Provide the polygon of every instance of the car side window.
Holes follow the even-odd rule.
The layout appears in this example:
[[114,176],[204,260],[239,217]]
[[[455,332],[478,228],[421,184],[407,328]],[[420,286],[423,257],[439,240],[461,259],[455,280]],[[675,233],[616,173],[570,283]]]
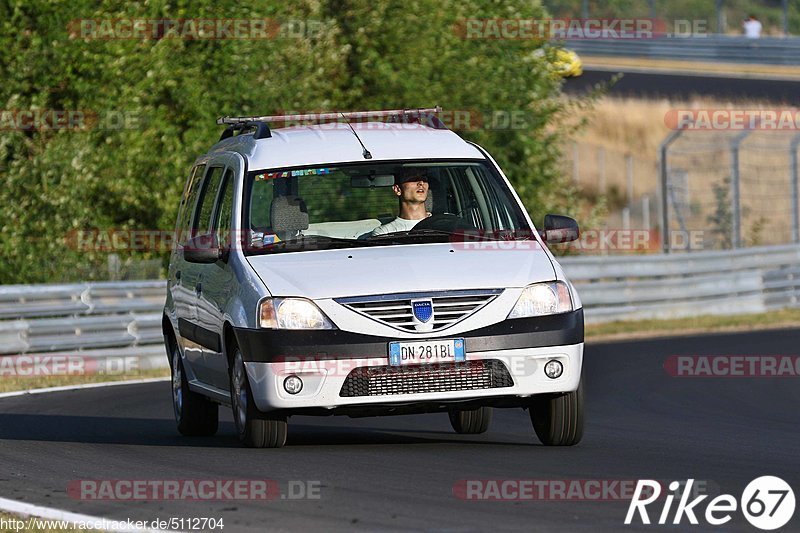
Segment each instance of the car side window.
[[223,179],[212,224],[209,229],[209,233],[216,232],[217,236],[217,240],[221,248],[229,248],[231,241],[231,226],[233,207],[233,197],[234,175],[232,169],[228,168],[225,173]]
[[194,167],[185,190],[179,210],[177,229],[179,231],[178,240],[181,243],[185,243],[190,229],[190,224],[196,203],[200,187],[206,166],[205,163]]
[[223,174],[223,167],[211,167],[207,174],[202,186],[192,226],[192,234],[198,235],[202,232],[206,232],[210,226],[213,209]]

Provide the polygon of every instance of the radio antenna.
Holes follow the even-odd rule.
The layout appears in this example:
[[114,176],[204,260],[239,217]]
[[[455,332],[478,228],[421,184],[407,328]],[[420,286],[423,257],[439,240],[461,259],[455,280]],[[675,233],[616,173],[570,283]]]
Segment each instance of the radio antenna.
[[347,118],[344,114],[340,112],[341,117],[344,119],[361,146],[363,150],[362,154],[364,158],[368,160],[373,158],[373,156],[365,146],[353,127]]

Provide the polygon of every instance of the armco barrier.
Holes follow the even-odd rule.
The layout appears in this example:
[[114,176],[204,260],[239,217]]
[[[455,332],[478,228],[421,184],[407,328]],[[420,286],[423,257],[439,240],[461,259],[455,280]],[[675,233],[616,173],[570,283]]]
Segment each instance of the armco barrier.
[[76,284],[20,285],[0,286],[0,354],[12,354],[120,348],[161,343],[161,315],[164,302],[166,286],[165,281],[137,281],[133,282],[105,282]]
[[[800,306],[800,245],[786,245],[733,250],[659,255],[598,256],[564,257],[559,260],[577,288],[585,306],[587,323],[634,319],[687,317],[709,314],[737,314]],[[162,357],[155,345],[161,344],[161,315],[166,289],[165,281],[139,281],[25,286],[0,286],[0,355],[63,352],[112,355],[136,352],[138,347],[147,346],[146,352],[155,358]]]
[[651,39],[574,39],[566,41],[565,46],[581,55],[592,56],[625,57],[680,60],[710,62],[748,63],[766,65],[800,65],[800,38],[793,37],[785,38],[765,37],[758,39],[752,39],[736,36],[709,35],[693,37],[658,37]]
[[650,318],[674,318],[713,314],[738,314],[758,312],[800,305],[800,245],[784,245],[778,246],[745,248],[734,250],[684,253],[663,255],[566,257],[559,259],[568,276],[576,286],[586,309],[587,323]]

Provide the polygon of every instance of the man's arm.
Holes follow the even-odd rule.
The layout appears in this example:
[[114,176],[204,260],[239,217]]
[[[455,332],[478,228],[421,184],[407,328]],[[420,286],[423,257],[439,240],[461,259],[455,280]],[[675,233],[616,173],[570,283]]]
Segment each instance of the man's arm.
[[388,234],[389,232],[387,228],[388,224],[384,224],[375,228],[370,234],[370,236],[375,236],[379,235]]

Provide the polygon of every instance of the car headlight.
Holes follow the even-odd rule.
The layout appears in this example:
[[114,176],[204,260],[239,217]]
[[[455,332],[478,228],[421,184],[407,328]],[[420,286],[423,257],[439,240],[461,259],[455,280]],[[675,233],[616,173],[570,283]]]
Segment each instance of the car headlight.
[[306,299],[294,298],[266,298],[259,303],[259,328],[300,330],[309,329],[336,329],[331,322],[314,303]]
[[567,284],[561,281],[533,284],[524,289],[508,318],[519,318],[541,316],[568,312],[573,310],[573,304]]

